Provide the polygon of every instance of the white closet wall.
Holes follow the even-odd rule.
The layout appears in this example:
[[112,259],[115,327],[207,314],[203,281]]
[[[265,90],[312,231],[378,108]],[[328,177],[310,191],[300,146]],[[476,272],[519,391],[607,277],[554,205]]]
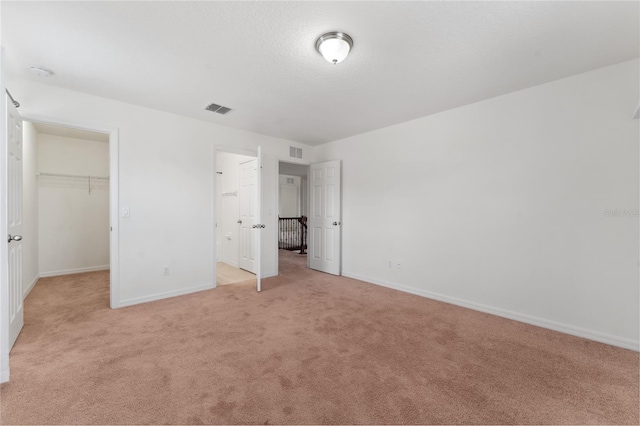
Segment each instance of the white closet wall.
[[[39,195],[39,256],[40,276],[48,276],[104,269],[109,269],[109,188],[107,180],[91,179],[91,189],[87,178],[72,178],[50,177],[41,175],[38,179]],[[42,134],[38,135],[38,170],[41,174],[46,173],[85,176],[109,176],[109,143]]]
[[37,281],[39,277],[39,249],[38,220],[38,183],[36,174],[38,169],[38,133],[31,122],[25,121],[23,125],[23,226],[22,234],[23,238],[23,286],[25,296],[30,291]]

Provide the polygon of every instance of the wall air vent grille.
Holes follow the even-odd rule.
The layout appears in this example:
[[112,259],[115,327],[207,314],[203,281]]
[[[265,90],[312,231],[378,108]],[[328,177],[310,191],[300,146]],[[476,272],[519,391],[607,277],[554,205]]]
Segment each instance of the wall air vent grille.
[[219,114],[224,115],[231,111],[232,111],[232,109],[213,103],[208,105],[205,109],[209,111],[218,113]]
[[295,158],[302,159],[302,148],[299,148],[291,146],[290,149],[290,156],[291,158]]

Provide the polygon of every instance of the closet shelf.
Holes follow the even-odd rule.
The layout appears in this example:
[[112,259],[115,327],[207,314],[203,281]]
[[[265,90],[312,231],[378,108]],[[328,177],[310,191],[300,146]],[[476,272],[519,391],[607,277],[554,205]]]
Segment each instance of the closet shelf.
[[[77,179],[85,181],[86,180],[87,184],[88,194],[91,195],[94,185],[92,184],[96,184],[98,189],[99,187],[106,185],[99,182],[108,182],[110,178],[102,176],[82,175],[65,174],[49,173],[37,173],[36,176],[39,177],[48,177],[70,179]],[[75,185],[75,182],[70,184]]]
[[86,179],[107,180],[111,179],[107,176],[107,177],[102,176],[82,175],[65,174],[49,173],[37,173],[36,176],[51,177],[73,178]]

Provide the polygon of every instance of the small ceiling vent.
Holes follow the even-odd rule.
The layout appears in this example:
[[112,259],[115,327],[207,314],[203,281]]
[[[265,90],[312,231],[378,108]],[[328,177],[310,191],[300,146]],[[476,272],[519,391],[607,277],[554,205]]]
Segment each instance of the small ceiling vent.
[[218,113],[224,115],[231,111],[232,111],[232,109],[213,103],[208,105],[205,109],[209,111]]
[[290,146],[290,157],[292,158],[296,158],[301,159],[303,158],[302,153],[302,148],[298,148],[296,147]]

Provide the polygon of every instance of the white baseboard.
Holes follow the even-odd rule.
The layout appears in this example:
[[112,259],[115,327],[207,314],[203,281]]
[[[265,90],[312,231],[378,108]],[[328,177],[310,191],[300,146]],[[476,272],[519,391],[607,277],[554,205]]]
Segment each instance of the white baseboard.
[[36,276],[32,282],[24,289],[23,295],[23,299],[27,297],[36,284],[40,278],[40,275],[36,275]]
[[273,277],[278,275],[278,273],[273,271],[269,272],[267,272],[262,274],[262,279]]
[[204,285],[173,291],[166,292],[162,293],[157,293],[152,295],[129,299],[121,301],[117,306],[118,308],[140,304],[164,299],[193,293],[216,288],[216,283],[210,283]]
[[576,336],[615,346],[633,350],[640,351],[640,341],[625,338],[596,331],[590,330],[537,317],[473,302],[432,292],[414,288],[380,280],[376,280],[356,274],[347,272],[343,272],[343,276],[420,296],[440,301],[509,319]]
[[109,270],[111,265],[100,265],[102,266],[97,266],[81,268],[74,269],[60,270],[56,271],[42,272],[40,274],[40,278],[50,277],[57,276],[74,274],[81,273],[98,271]]
[[9,369],[4,369],[0,370],[0,383],[4,383],[9,381]]

